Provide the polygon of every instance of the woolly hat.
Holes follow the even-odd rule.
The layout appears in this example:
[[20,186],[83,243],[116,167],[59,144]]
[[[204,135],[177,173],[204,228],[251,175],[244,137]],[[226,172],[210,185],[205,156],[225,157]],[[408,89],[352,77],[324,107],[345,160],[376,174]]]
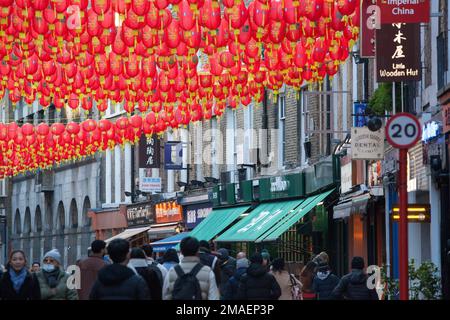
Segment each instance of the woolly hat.
[[61,258],[61,254],[59,253],[58,249],[53,249],[49,251],[44,255],[44,260],[47,257],[53,258],[55,260],[60,264],[62,264]]

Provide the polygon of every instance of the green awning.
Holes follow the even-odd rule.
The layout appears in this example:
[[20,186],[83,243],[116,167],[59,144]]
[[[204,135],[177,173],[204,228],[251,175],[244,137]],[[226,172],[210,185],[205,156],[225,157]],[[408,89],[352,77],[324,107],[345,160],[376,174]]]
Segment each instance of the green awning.
[[297,200],[274,202],[261,204],[249,213],[250,214],[244,218],[216,239],[217,242],[239,242],[254,241],[269,230],[276,224],[304,201],[305,200],[301,199]]
[[241,206],[237,207],[233,207],[221,209],[215,209],[198,225],[190,232],[189,236],[197,238],[199,241],[202,240],[210,241],[212,239],[226,228],[242,214],[250,208],[250,206]]
[[274,241],[278,239],[279,237],[296,223],[304,216],[322,201],[330,194],[334,191],[334,189],[329,191],[313,196],[306,198],[296,210],[290,214],[286,216],[284,220],[279,220],[277,224],[267,233],[261,237],[258,238],[256,242]]

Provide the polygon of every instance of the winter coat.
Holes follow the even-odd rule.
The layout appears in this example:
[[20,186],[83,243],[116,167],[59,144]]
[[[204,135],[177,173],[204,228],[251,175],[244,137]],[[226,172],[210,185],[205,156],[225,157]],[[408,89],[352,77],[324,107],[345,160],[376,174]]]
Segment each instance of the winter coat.
[[362,270],[358,269],[353,269],[352,272],[342,277],[335,289],[333,290],[330,298],[335,299],[360,300],[378,300],[378,296],[375,289],[369,289],[367,286],[367,280],[368,276]]
[[246,267],[244,268],[240,268],[236,270],[235,274],[231,277],[230,278],[224,288],[223,297],[222,295],[223,300],[237,300],[237,296],[239,283],[242,275],[246,273],[248,268]]
[[220,287],[221,281],[221,274],[219,262],[217,257],[214,255],[208,250],[202,247],[199,251],[199,256],[201,263],[205,265],[205,266],[209,266],[213,271],[215,276],[216,284],[219,288]]
[[47,278],[47,273],[43,270],[42,270],[35,274],[39,282],[41,298],[43,300],[78,300],[78,294],[76,289],[68,289],[67,282],[69,278],[69,274],[60,269],[57,272],[57,284],[55,288],[50,288]]
[[165,262],[162,264],[163,268],[164,266],[167,271],[168,271],[173,267],[177,265],[179,263],[177,263],[173,261],[169,261]]
[[233,257],[229,257],[224,261],[220,261],[220,275],[221,273],[220,279],[221,283],[220,284],[219,290],[222,295],[224,295],[225,286],[226,286],[229,280],[234,274],[236,271],[236,259],[232,258]]
[[[277,299],[280,300],[292,300],[292,283],[291,278],[289,272],[288,272],[284,270],[280,272],[271,271],[271,273],[275,278],[281,289],[281,296]],[[301,285],[298,279],[297,279],[292,275],[293,279],[295,279],[295,283],[299,285]]]
[[27,271],[27,274],[23,283],[18,293],[15,291],[11,279],[9,272],[5,272],[0,278],[0,300],[40,300],[41,298],[39,283],[36,275],[31,273]]
[[252,263],[248,268],[246,274],[242,275],[239,285],[238,289],[237,300],[274,300],[278,299],[281,295],[281,289],[276,280],[274,276],[268,273],[265,267],[260,264]]
[[135,273],[133,270],[121,264],[114,263],[101,269],[98,274],[98,278],[91,291],[89,298],[91,300],[150,300],[150,295],[147,284],[143,278]]
[[329,271],[325,272],[318,272],[315,277],[313,281],[313,290],[315,291],[318,300],[329,300],[332,292],[339,282],[339,277],[333,274]]
[[145,280],[149,290],[151,300],[162,300],[162,286],[160,282],[159,278],[154,268],[149,267],[147,261],[144,259],[131,259],[128,266],[135,270],[137,274],[138,274]]
[[106,262],[102,257],[92,256],[80,261],[77,265],[80,269],[81,277],[81,284],[80,282],[81,287],[78,291],[79,299],[82,300],[88,300],[92,287],[95,282],[97,278],[98,272],[108,264]]
[[[202,296],[202,300],[219,300],[219,294],[215,279],[214,273],[209,266],[203,266],[197,274],[196,276],[199,282]],[[163,292],[163,300],[172,300],[172,294],[176,280],[177,280],[178,276],[174,268],[172,268],[168,273],[164,281]],[[183,257],[179,265],[182,269],[184,273],[189,273],[200,261],[199,257],[193,256],[187,256]]]

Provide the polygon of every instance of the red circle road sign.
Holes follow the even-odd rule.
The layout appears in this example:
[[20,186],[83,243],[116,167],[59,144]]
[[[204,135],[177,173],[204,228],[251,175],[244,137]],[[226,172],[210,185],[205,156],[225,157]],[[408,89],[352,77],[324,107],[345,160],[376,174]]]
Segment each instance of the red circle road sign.
[[407,113],[398,113],[390,118],[387,123],[385,129],[385,134],[388,141],[393,147],[401,149],[407,149],[415,145],[421,136],[421,127],[419,122],[417,118],[411,114]]

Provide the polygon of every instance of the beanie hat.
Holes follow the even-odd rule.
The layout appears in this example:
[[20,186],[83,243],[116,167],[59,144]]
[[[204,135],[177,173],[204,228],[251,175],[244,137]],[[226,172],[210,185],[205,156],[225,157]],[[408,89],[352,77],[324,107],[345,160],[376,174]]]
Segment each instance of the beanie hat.
[[261,252],[261,255],[264,260],[270,260],[270,256],[269,252],[265,249],[264,248]]
[[220,248],[218,251],[219,255],[220,253],[220,258],[223,260],[225,260],[229,258],[229,254],[228,250],[224,248]]
[[55,260],[60,264],[62,264],[61,258],[61,254],[59,253],[58,249],[53,249],[49,251],[44,255],[44,260],[47,257],[53,258]]
[[364,269],[364,259],[361,257],[356,256],[354,257],[353,258],[351,264],[352,269]]
[[236,261],[236,267],[237,269],[242,268],[247,268],[249,265],[249,260],[246,258],[241,258]]

